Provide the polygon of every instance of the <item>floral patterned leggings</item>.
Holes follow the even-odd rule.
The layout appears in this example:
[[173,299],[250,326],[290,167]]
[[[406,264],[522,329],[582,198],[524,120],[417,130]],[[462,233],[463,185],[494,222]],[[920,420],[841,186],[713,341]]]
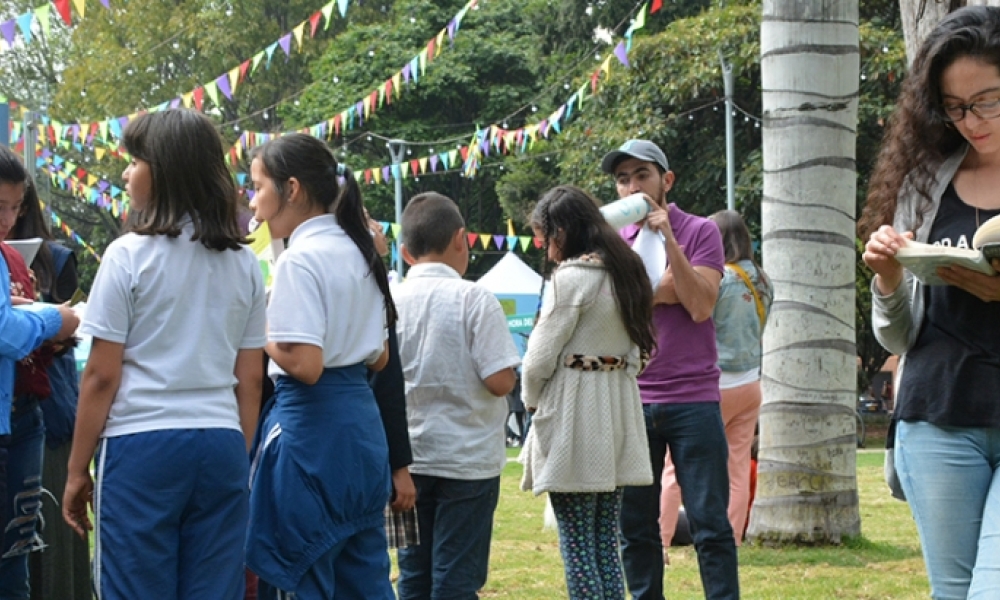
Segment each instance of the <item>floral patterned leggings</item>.
[[549,493],[550,501],[558,523],[561,555],[563,559],[569,600],[624,600],[625,592],[618,543],[619,516],[622,492],[619,487],[613,492],[591,493]]

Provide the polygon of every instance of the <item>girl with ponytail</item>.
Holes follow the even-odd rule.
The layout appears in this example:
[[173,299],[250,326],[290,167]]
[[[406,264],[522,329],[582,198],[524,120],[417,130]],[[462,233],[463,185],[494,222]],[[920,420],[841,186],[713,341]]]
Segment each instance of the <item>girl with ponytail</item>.
[[380,371],[387,363],[386,327],[395,321],[395,309],[389,292],[387,275],[368,229],[357,181],[349,170],[338,163],[325,143],[301,133],[275,139],[254,151],[251,167],[255,195],[251,205],[256,219],[267,223],[273,236],[290,240],[277,262],[267,312],[269,373],[276,381],[274,396],[262,419],[252,453],[250,521],[247,540],[247,566],[260,577],[262,589],[303,598],[359,598],[387,600],[395,598],[389,579],[390,564],[384,527],[384,510],[390,494],[390,467],[386,440],[376,402],[367,381],[368,370]]

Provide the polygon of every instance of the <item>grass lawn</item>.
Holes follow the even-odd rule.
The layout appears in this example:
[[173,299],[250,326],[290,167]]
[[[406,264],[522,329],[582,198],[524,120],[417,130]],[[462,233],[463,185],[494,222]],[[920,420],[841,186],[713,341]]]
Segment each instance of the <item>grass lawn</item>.
[[[882,480],[883,451],[871,450],[858,453],[858,474],[863,536],[840,547],[769,549],[743,546],[740,550],[740,575],[743,599],[894,599],[927,598],[929,592],[915,528],[907,506],[891,498]],[[483,598],[520,600],[564,598],[566,594],[556,532],[542,530],[544,499],[518,490],[522,466],[510,462],[502,477],[500,503],[496,513],[489,581],[481,594]],[[702,598],[696,557],[692,547],[671,548],[671,564],[666,571],[666,593],[671,600]],[[516,456],[518,448],[508,450],[510,456]]]

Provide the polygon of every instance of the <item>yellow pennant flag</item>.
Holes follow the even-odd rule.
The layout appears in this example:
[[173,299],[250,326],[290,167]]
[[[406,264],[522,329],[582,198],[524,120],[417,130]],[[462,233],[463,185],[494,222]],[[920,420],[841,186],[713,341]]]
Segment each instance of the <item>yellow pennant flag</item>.
[[381,181],[381,169],[379,168],[375,168],[373,169],[372,170],[373,176],[373,180],[375,184],[379,184]]
[[193,100],[193,92],[189,92],[182,95],[182,103],[185,108],[191,108]]
[[90,129],[90,124],[81,124],[78,135],[80,142],[83,143],[86,141],[86,137]]
[[73,0],[74,6],[75,6],[80,17],[83,18],[85,15],[85,0]]
[[238,66],[232,69],[228,72],[228,76],[230,84],[230,89],[231,93],[235,93],[240,79],[240,67]]
[[608,56],[604,61],[601,66],[601,70],[605,72],[608,78],[610,75],[610,63],[612,56]]
[[444,39],[446,33],[446,29],[442,29],[437,36],[436,40],[435,49],[435,56],[439,56],[442,50]]
[[427,171],[428,157],[424,157],[424,158],[419,159],[420,170],[421,174],[426,174]]
[[401,72],[397,72],[397,73],[393,75],[392,79],[393,85],[393,89],[397,98],[399,98],[401,91]]
[[248,235],[248,239],[250,240],[250,246],[255,255],[260,255],[264,250],[270,246],[271,238],[268,226],[266,222],[262,222],[254,232]]
[[88,173],[87,178],[87,185],[91,187],[95,185],[98,181],[98,178],[92,174]]
[[302,51],[303,41],[303,36],[304,28],[307,22],[308,21],[304,21],[293,29],[293,33],[298,44],[298,48],[300,52]]
[[106,150],[102,148],[96,148],[95,150],[95,154],[98,160],[102,160],[106,153]]
[[508,229],[508,233],[506,234],[510,237],[516,236],[513,224],[512,219],[508,218],[507,221]]
[[489,243],[492,238],[493,237],[487,234],[481,233],[477,235],[480,235],[479,240],[484,250],[488,248]]

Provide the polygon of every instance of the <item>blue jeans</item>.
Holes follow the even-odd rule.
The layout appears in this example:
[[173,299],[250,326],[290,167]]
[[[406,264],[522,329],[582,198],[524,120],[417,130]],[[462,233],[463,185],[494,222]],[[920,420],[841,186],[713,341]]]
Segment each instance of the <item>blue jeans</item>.
[[980,428],[940,427],[929,423],[899,421],[896,432],[895,457],[897,472],[918,529],[931,588],[931,594],[934,599],[1000,598],[1000,477],[996,474],[1000,465],[1000,429]]
[[739,599],[738,562],[734,536],[727,514],[729,501],[728,450],[719,405],[716,401],[684,404],[647,404],[643,406],[654,480],[652,486],[624,487],[621,512],[622,557],[627,583],[634,600],[663,600],[663,552],[658,523],[662,473],[667,448],[672,456],[697,555],[705,597],[710,600]]
[[414,474],[412,476],[417,492],[416,506],[420,539],[419,545],[398,550],[398,563],[400,574],[397,587],[399,600],[475,600],[487,577],[493,518],[499,495],[500,477],[481,480],[460,480]]
[[2,497],[4,517],[9,520],[4,531],[0,559],[0,598],[7,600],[27,600],[30,594],[28,564],[28,553],[42,549],[43,545],[38,529],[38,519],[41,509],[41,477],[44,443],[44,428],[41,410],[36,401],[25,402],[15,398],[11,421],[12,432],[8,442],[3,444],[7,451],[6,494]]

